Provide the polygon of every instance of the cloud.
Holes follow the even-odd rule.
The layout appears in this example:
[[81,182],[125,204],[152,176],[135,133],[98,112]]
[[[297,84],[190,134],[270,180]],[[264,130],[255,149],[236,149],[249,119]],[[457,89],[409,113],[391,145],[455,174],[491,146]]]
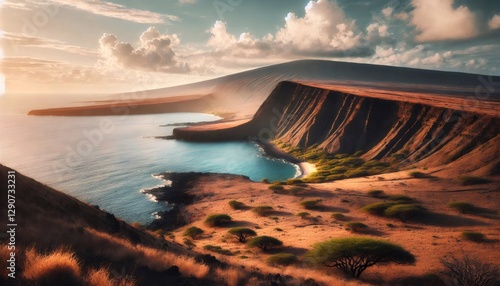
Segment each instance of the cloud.
[[94,56],[98,55],[97,51],[90,49],[78,46],[70,45],[64,42],[52,39],[45,38],[14,33],[5,32],[3,38],[3,44],[4,48],[11,50],[14,52],[21,46],[30,47],[35,47],[51,49],[87,56]]
[[115,35],[105,33],[99,40],[101,56],[105,63],[115,66],[131,69],[136,69],[148,71],[175,73],[185,73],[190,71],[189,66],[184,63],[180,63],[176,61],[176,56],[171,47],[179,44],[180,40],[176,34],[170,35],[163,35],[154,27],[150,27],[140,35],[140,47],[134,48],[130,43],[120,42]]
[[412,0],[412,5],[416,8],[411,12],[412,16],[411,23],[419,33],[415,39],[419,42],[433,42],[438,41],[461,40],[473,38],[479,34],[476,22],[476,15],[463,5],[453,9],[454,0],[442,0],[438,1],[432,0]]
[[500,28],[500,15],[494,15],[490,21],[489,20],[488,25],[491,30],[495,30]]
[[137,9],[129,8],[123,5],[101,0],[49,0],[52,2],[60,5],[64,5],[98,15],[125,20],[128,21],[145,24],[158,24],[165,23],[166,20],[173,21],[179,21],[178,17],[171,15],[167,15],[149,11]]
[[181,5],[192,4],[196,3],[198,1],[196,0],[179,0],[179,2]]
[[394,10],[392,7],[387,7],[383,9],[382,10],[382,14],[386,17],[388,18],[391,17],[392,14]]

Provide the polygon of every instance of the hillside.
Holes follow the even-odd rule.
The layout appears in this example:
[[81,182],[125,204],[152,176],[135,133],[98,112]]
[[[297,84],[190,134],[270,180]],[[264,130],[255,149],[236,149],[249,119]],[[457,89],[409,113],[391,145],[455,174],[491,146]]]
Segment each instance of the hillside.
[[[240,117],[252,116],[280,81],[302,81],[342,85],[352,87],[373,87],[401,91],[417,91],[431,93],[441,93],[456,97],[473,96],[477,88],[487,88],[489,95],[489,100],[500,100],[500,94],[498,90],[491,92],[490,83],[500,82],[500,77],[491,77],[472,74],[426,70],[355,63],[315,60],[299,60],[255,69],[193,84],[167,88],[114,95],[112,100],[108,102],[95,102],[92,106],[59,108],[40,110],[33,110],[28,114],[37,115],[122,115],[124,107],[129,107],[128,112],[132,114],[171,112],[199,112],[224,113],[235,113]],[[184,101],[177,96],[184,96]]]

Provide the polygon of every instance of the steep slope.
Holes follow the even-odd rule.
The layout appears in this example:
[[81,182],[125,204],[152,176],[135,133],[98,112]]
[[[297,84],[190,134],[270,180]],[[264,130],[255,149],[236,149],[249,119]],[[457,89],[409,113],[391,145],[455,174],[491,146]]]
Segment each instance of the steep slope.
[[[259,68],[202,82],[175,87],[115,95],[114,99],[120,104],[137,106],[129,112],[138,113],[177,112],[181,111],[200,112],[237,113],[242,117],[253,115],[280,81],[303,81],[321,83],[334,83],[338,85],[365,87],[369,86],[381,89],[388,87],[393,90],[405,91],[412,90],[433,93],[445,90],[447,95],[460,97],[472,95],[478,87],[485,88],[491,91],[491,85],[500,81],[500,77],[491,77],[472,74],[426,70],[353,63],[316,60],[301,60]],[[122,114],[111,109],[118,103],[106,104],[99,102],[98,113],[95,106],[38,110],[29,113],[33,115],[117,115]],[[165,103],[165,99],[174,96],[187,96],[185,105],[179,102]],[[190,102],[192,95],[210,95],[214,97],[208,97],[201,102]],[[490,93],[490,98],[500,100],[500,92],[497,90]],[[160,106],[150,105],[144,99],[150,100],[155,99],[158,103],[164,102]],[[129,100],[137,97],[141,100]]]
[[[368,88],[349,88],[341,86],[287,82],[281,82],[262,105],[250,121],[225,128],[219,128],[217,124],[200,127],[183,128],[174,130],[174,136],[186,140],[240,140],[254,138],[263,141],[275,139],[295,147],[306,148],[314,145],[330,153],[341,153],[352,154],[361,150],[365,159],[388,159],[398,154],[404,157],[407,164],[417,162],[426,166],[437,166],[451,163],[459,159],[467,158],[469,170],[475,170],[488,165],[494,166],[500,162],[497,156],[491,156],[500,152],[500,102],[469,100],[443,95],[409,92],[398,92]],[[468,156],[473,150],[483,150],[472,156]]]

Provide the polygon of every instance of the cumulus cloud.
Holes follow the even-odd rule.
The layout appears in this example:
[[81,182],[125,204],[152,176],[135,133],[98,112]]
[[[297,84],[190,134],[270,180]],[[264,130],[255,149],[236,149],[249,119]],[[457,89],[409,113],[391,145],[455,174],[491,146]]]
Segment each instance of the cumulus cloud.
[[129,43],[119,41],[115,35],[105,33],[99,40],[101,56],[106,63],[113,65],[130,69],[136,69],[148,71],[176,73],[182,73],[189,72],[189,65],[177,62],[175,54],[171,47],[179,44],[180,40],[176,34],[170,35],[161,34],[155,27],[150,27],[140,35],[140,46],[135,48]]
[[420,42],[432,42],[437,41],[460,40],[473,38],[479,34],[476,22],[476,15],[464,6],[453,8],[454,0],[442,0],[438,1],[432,0],[412,0],[412,4],[415,8],[412,12],[412,16],[411,23],[419,33],[415,39]]
[[488,23],[489,28],[492,30],[500,29],[500,15],[494,15],[490,21]]

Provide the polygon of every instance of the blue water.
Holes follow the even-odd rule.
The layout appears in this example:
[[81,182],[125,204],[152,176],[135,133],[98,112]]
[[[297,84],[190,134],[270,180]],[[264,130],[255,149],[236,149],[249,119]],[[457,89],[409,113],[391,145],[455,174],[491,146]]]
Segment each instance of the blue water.
[[297,172],[296,166],[283,161],[269,158],[264,155],[257,145],[247,142],[207,143],[191,143],[173,140],[161,140],[152,137],[170,135],[174,127],[159,127],[164,124],[184,122],[213,121],[220,118],[212,115],[185,113],[105,117],[36,117],[24,115],[3,113],[0,117],[0,128],[2,135],[0,142],[0,162],[39,181],[91,204],[95,204],[130,222],[146,223],[152,220],[154,212],[165,209],[166,205],[152,200],[140,191],[142,189],[151,188],[164,183],[151,175],[167,171],[180,172],[196,171],[201,172],[219,172],[245,175],[254,180],[265,178],[272,180],[279,180],[294,177]]

